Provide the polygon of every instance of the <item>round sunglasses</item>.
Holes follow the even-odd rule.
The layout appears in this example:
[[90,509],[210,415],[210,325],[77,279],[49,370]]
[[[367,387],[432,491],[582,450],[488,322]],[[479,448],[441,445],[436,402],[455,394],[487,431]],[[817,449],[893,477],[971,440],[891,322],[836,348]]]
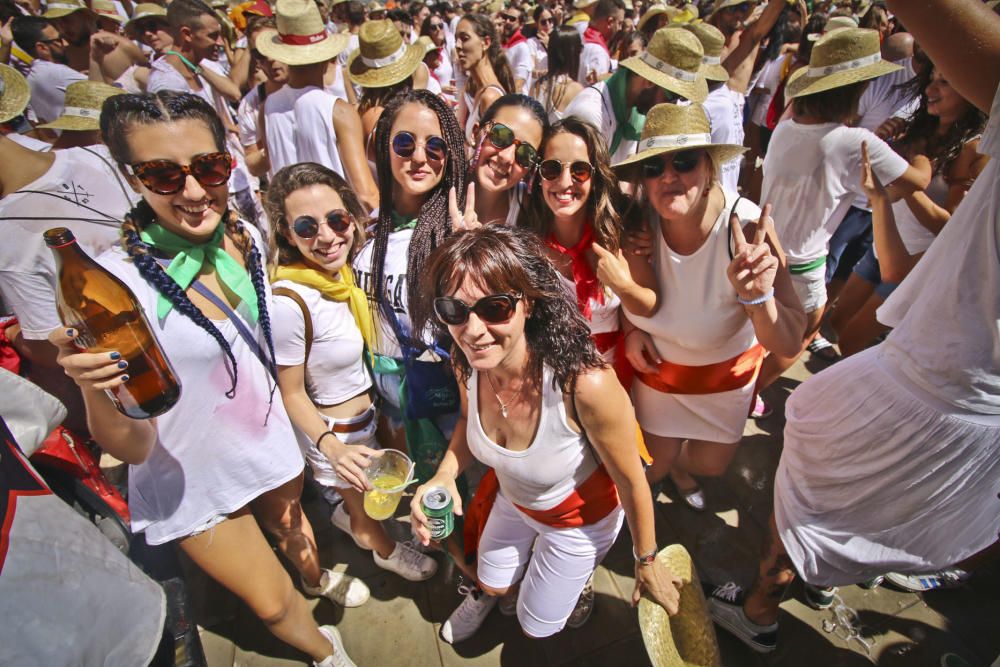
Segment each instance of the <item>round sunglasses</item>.
[[[307,240],[311,239],[317,236],[319,232],[319,228],[322,223],[312,216],[304,215],[296,218],[292,224],[292,228],[297,235],[301,238]],[[346,233],[350,228],[353,222],[353,218],[347,211],[340,209],[336,209],[326,213],[324,221],[332,231],[342,234]]]
[[545,180],[551,181],[560,178],[563,172],[564,168],[568,169],[572,179],[578,183],[583,183],[589,181],[593,173],[593,165],[585,161],[579,161],[565,162],[554,159],[546,159],[539,164],[539,175]]
[[187,176],[193,176],[202,187],[218,187],[228,182],[233,166],[233,157],[225,151],[199,155],[194,157],[189,165],[182,165],[166,160],[153,160],[128,166],[128,170],[148,189],[159,195],[172,195],[184,189]]
[[488,131],[486,136],[494,147],[502,151],[515,144],[515,161],[523,168],[531,168],[537,160],[537,153],[535,148],[530,144],[517,139],[513,130],[504,124],[494,122]]
[[434,310],[440,320],[447,325],[459,326],[467,323],[471,313],[475,313],[483,322],[495,324],[508,321],[514,314],[517,302],[523,297],[507,294],[493,294],[481,298],[471,306],[454,297],[439,297],[434,299]]
[[391,146],[394,153],[401,158],[407,159],[412,157],[418,145],[422,145],[428,160],[437,162],[445,160],[448,153],[447,143],[441,136],[430,136],[424,142],[419,142],[413,134],[407,131],[399,131],[392,137]]
[[685,150],[670,154],[655,156],[641,162],[642,178],[655,178],[661,176],[665,171],[669,163],[673,170],[680,175],[692,172],[698,165],[704,152],[700,150]]

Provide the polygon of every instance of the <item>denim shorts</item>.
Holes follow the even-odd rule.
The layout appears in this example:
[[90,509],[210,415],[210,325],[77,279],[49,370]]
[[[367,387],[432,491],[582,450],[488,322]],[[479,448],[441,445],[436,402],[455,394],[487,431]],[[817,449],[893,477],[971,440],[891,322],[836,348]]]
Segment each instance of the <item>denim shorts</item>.
[[884,281],[881,278],[880,269],[878,260],[875,256],[874,246],[872,246],[853,268],[853,272],[867,282],[873,284],[876,294],[884,300],[895,290],[899,283]]

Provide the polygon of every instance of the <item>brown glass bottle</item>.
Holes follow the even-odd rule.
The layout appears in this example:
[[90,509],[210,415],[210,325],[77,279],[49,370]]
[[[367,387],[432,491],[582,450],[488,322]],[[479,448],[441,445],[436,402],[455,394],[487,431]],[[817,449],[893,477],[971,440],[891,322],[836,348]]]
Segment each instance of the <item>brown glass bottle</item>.
[[131,418],[144,419],[163,414],[179,400],[181,387],[146,318],[142,308],[131,291],[123,282],[92,260],[79,246],[72,232],[65,228],[53,228],[44,233],[45,241],[54,254],[58,279],[57,309],[64,324],[79,331],[78,341],[89,352],[119,352],[128,365],[128,381],[107,392],[120,412]]

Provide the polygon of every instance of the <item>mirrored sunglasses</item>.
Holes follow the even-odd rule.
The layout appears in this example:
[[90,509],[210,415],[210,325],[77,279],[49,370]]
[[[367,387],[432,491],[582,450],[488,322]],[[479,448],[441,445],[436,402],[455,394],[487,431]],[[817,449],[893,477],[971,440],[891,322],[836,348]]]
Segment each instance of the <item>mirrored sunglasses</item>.
[[543,161],[539,165],[539,173],[542,178],[550,181],[558,179],[562,175],[564,167],[568,169],[572,179],[578,183],[583,183],[589,181],[593,172],[593,167],[589,162],[581,161],[564,162],[554,159],[548,159]]
[[412,157],[418,145],[423,145],[427,160],[434,161],[442,161],[446,158],[448,151],[447,142],[439,136],[431,136],[422,142],[418,142],[415,136],[407,131],[399,131],[391,140],[392,151],[398,156],[405,159]]
[[533,166],[537,159],[537,151],[533,146],[516,138],[513,130],[507,126],[500,123],[494,123],[488,131],[487,136],[493,146],[500,150],[504,150],[512,145],[516,145],[515,152],[515,161],[521,166],[527,169]]

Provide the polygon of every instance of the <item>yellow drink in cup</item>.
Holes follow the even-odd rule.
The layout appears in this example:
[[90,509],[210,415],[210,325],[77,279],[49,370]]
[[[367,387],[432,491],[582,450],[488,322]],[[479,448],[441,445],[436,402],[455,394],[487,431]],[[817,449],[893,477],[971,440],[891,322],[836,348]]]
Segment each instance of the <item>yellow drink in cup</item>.
[[371,518],[379,521],[391,518],[397,509],[403,493],[412,476],[413,466],[408,456],[398,450],[388,449],[378,458],[373,459],[365,472],[373,489],[364,493],[364,511]]

